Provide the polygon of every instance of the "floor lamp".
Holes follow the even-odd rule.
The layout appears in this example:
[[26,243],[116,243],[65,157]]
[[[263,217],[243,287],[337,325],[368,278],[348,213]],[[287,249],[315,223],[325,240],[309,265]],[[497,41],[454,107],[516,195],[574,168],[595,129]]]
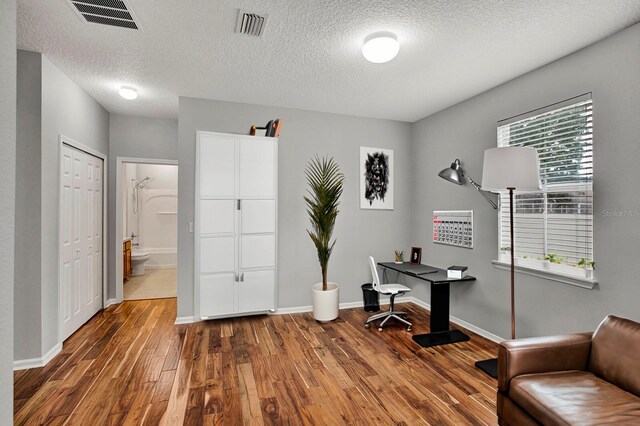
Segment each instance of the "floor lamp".
[[455,159],[449,168],[444,169],[437,174],[442,178],[448,181],[458,185],[463,185],[466,179],[491,205],[495,209],[497,209],[497,205],[486,193],[483,188],[473,180],[470,176],[466,175],[464,171],[461,166],[461,163],[459,159]]
[[[513,200],[514,192],[540,191],[539,162],[536,149],[526,147],[504,147],[485,150],[484,157],[482,184],[482,190],[496,192],[509,191],[510,231],[510,285],[511,307],[511,338],[515,340],[515,265],[514,261],[515,255],[514,232],[514,207]],[[476,366],[493,377],[497,377],[497,358],[476,362]]]

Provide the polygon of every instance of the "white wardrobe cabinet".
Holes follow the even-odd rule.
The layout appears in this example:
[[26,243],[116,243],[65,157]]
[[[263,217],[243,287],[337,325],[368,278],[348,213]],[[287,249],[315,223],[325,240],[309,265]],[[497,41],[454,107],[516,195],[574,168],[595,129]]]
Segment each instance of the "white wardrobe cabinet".
[[262,137],[205,132],[197,132],[196,167],[196,219],[195,242],[196,257],[195,268],[197,306],[202,319],[266,312],[275,310],[276,291],[277,227],[277,139]]

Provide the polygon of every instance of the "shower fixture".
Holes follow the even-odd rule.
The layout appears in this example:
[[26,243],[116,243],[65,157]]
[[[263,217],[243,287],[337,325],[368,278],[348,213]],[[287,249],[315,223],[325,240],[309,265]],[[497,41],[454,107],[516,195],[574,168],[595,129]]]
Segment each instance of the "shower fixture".
[[145,182],[149,181],[152,178],[148,174],[145,178],[140,181],[136,179],[132,179],[132,182],[136,182],[135,183],[132,196],[133,200],[132,209],[134,214],[137,214],[139,210],[139,195],[138,193],[139,189],[144,188],[145,186]]
[[136,181],[136,187],[140,188],[144,188],[145,186],[145,182],[151,179],[151,176],[147,175],[145,178],[140,181]]

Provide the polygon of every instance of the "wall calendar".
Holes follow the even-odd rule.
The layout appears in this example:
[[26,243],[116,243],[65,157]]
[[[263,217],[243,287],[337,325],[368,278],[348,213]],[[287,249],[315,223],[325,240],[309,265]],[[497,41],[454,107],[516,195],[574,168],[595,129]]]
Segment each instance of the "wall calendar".
[[433,242],[435,243],[455,246],[473,249],[473,210],[466,210],[464,211],[433,211]]

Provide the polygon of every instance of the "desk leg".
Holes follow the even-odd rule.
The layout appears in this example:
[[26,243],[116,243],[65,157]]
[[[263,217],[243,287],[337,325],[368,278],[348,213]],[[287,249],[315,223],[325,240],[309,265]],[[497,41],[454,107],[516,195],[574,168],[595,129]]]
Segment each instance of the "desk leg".
[[414,341],[423,347],[429,347],[467,341],[471,338],[457,329],[449,330],[449,323],[450,283],[432,284],[431,285],[431,302],[430,325],[431,333],[412,336]]
[[430,287],[431,289],[431,302],[430,325],[430,329],[431,333],[449,331],[449,314],[450,292],[450,283],[438,284],[434,284],[432,283]]

